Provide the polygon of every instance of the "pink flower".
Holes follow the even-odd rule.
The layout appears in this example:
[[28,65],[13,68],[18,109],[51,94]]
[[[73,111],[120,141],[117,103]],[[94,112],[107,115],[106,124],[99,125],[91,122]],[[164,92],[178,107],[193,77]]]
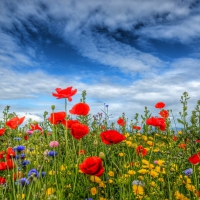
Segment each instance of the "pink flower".
[[51,141],[49,144],[50,147],[53,148],[58,146],[59,144],[59,142],[57,141]]

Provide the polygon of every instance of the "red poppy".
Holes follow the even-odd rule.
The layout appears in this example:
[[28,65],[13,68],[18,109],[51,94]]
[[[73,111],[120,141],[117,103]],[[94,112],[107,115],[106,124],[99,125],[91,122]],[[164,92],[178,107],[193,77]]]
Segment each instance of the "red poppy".
[[6,162],[0,162],[0,171],[6,170],[7,168]]
[[199,139],[194,142],[199,143],[200,143],[200,139]]
[[100,177],[104,172],[104,168],[102,162],[102,161],[99,157],[93,156],[94,157],[89,157],[84,160],[79,166],[79,168],[84,174],[93,175]]
[[72,114],[78,115],[82,115],[85,116],[89,113],[90,109],[89,105],[85,103],[80,102],[80,103],[75,104],[72,108],[72,109],[68,111]]
[[62,123],[64,126],[66,123],[66,119],[65,121],[66,115],[66,113],[64,112],[54,112],[56,113],[51,113],[50,117],[47,119],[51,122],[49,123],[56,125]]
[[67,123],[67,128],[70,129],[71,129],[71,126],[75,123],[81,123],[77,120],[68,120]]
[[25,116],[21,118],[15,117],[14,117],[6,122],[6,125],[12,129],[16,129],[18,126],[22,124],[25,118]]
[[7,169],[11,169],[14,168],[14,163],[12,159],[9,159],[6,161]]
[[5,154],[5,152],[4,151],[0,151],[0,159],[3,159]]
[[14,173],[13,176],[14,180],[18,179],[23,177],[22,173],[19,171],[18,173]]
[[70,132],[72,136],[78,140],[79,140],[83,137],[88,134],[90,130],[87,125],[86,125],[79,123],[74,123],[71,127],[71,132]]
[[117,124],[120,126],[125,126],[126,124],[126,123],[123,118],[119,118],[117,121]]
[[159,108],[160,109],[165,107],[165,106],[164,102],[159,102],[155,104],[155,108]]
[[158,118],[150,117],[152,118],[148,118],[146,121],[146,124],[149,125],[155,126],[159,128],[160,130],[165,131],[166,127],[166,123],[164,119],[162,118]]
[[6,129],[5,128],[1,128],[0,131],[0,136],[4,135]]
[[37,124],[33,125],[35,124],[32,124],[30,125],[31,129],[29,130],[33,131],[36,130],[43,131],[43,129]]
[[14,155],[16,155],[14,150],[10,147],[9,148],[8,146],[7,151],[6,159],[10,159],[11,158],[16,156]]
[[186,149],[186,144],[182,143],[183,144],[179,144],[178,147],[181,148]]
[[193,164],[194,165],[198,165],[196,164],[200,163],[200,152],[196,153],[198,154],[195,154],[188,158],[189,162]]
[[138,155],[142,155],[143,157],[147,155],[146,154],[149,152],[141,145],[136,148],[136,152]]
[[100,134],[100,135],[102,142],[108,145],[110,145],[114,143],[115,144],[119,143],[126,139],[126,137],[122,134],[114,130],[108,130],[103,132]]
[[0,184],[2,184],[6,183],[6,179],[2,177],[0,177]]
[[137,130],[141,130],[141,127],[139,126],[134,125],[133,127],[132,125],[132,129]]
[[28,140],[29,136],[27,135],[25,135],[24,138],[24,140]]
[[76,94],[77,93],[77,89],[72,90],[72,86],[64,89],[58,88],[55,89],[57,93],[56,95],[56,93],[52,93],[53,96],[56,97],[58,98],[56,99],[67,98],[70,103],[72,100],[72,96]]
[[175,141],[177,141],[178,137],[177,136],[173,136],[172,140],[173,139]]
[[86,150],[80,150],[78,153],[78,155],[85,155],[86,154]]
[[165,118],[164,119],[168,118],[169,114],[167,110],[161,110],[159,113],[161,117]]

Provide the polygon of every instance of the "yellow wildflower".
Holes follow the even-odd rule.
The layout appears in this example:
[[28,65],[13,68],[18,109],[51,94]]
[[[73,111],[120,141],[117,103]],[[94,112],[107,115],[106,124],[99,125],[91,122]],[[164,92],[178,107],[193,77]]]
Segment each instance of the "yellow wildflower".
[[113,180],[111,179],[109,179],[108,182],[109,183],[111,184],[112,182],[113,184]]
[[113,171],[109,171],[108,174],[109,176],[113,177],[114,176],[114,172]]
[[147,136],[143,135],[142,138],[144,141],[147,141]]
[[162,165],[166,162],[163,160],[157,160],[157,164],[160,166],[164,166]]
[[134,184],[132,187],[132,189],[135,195],[143,195],[144,194],[144,190],[142,186]]
[[178,131],[178,134],[181,135],[182,133],[182,131]]
[[159,175],[159,173],[155,172],[157,171],[151,170],[149,173],[152,177],[157,178]]
[[132,142],[130,141],[126,141],[126,145],[129,147],[133,146],[132,145]]
[[71,184],[69,184],[65,187],[67,188],[71,188]]
[[108,200],[106,198],[102,197],[100,197],[99,200]]
[[177,191],[174,193],[175,198],[178,200],[190,200],[182,194]]
[[21,199],[20,200],[25,198],[25,194],[20,194],[22,195],[18,194],[17,197],[17,199]]
[[120,152],[119,155],[121,157],[125,156],[124,155],[124,153]]
[[158,181],[163,182],[164,182],[164,179],[163,178],[159,178]]
[[128,170],[128,174],[131,175],[133,175],[137,173],[133,170]]
[[142,159],[142,163],[146,165],[149,165],[149,161],[145,160],[146,159]]
[[125,136],[126,138],[130,136],[130,134],[129,133],[125,133]]
[[152,138],[150,135],[149,140],[154,140],[153,137]]
[[153,146],[153,142],[151,141],[147,141],[147,143],[149,146]]
[[144,177],[142,176],[138,176],[138,179],[143,180],[144,180]]
[[90,180],[93,182],[100,183],[101,181],[101,179],[99,177],[95,176],[90,176]]
[[130,166],[130,164],[124,164],[124,168],[129,168]]
[[97,187],[92,187],[90,190],[90,191],[92,195],[96,195],[98,192],[96,188]]
[[137,173],[144,174],[148,173],[148,170],[144,169],[142,169],[138,171],[139,172]]
[[153,180],[151,183],[151,186],[155,187],[156,185],[156,184]]
[[195,192],[196,190],[195,186],[194,186],[190,184],[186,184],[186,188],[190,191]]
[[67,167],[63,165],[61,165],[60,170],[62,171],[66,170]]
[[104,182],[102,180],[99,184],[99,187],[105,188],[106,186]]
[[46,195],[50,195],[54,193],[55,191],[55,189],[53,188],[48,188],[46,191]]

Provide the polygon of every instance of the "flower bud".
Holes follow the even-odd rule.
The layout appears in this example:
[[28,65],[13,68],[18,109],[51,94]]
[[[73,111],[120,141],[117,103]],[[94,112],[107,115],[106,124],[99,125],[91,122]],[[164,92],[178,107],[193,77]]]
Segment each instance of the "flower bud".
[[55,105],[52,105],[51,108],[53,111],[55,109]]
[[105,154],[102,152],[101,153],[100,151],[99,156],[103,161],[105,158]]
[[95,139],[93,144],[95,145],[98,145],[98,141],[96,140]]

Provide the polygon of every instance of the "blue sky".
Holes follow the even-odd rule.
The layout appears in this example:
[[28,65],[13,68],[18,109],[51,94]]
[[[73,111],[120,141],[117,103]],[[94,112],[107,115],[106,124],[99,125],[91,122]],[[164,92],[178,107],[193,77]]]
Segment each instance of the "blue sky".
[[74,0],[49,0],[21,1],[1,0],[0,5],[0,108],[2,111],[6,105],[10,105],[12,112],[39,120],[45,111],[51,112],[50,106],[56,104],[56,111],[63,111],[65,101],[56,99],[51,95],[57,87],[65,88],[71,86],[78,89],[78,93],[74,96],[73,101],[67,105],[69,109],[80,100],[82,91],[87,90],[87,101],[91,108],[91,113],[95,114],[102,111],[105,103],[109,105],[109,111],[112,115],[112,120],[116,120],[124,112],[129,119],[133,119],[136,112],[142,114],[146,105],[153,115],[158,115],[158,111],[153,106],[159,101],[164,101],[167,109],[172,109],[176,118],[181,110],[180,97],[186,90],[191,98],[188,105],[189,111],[193,110],[199,97],[200,89],[200,2],[196,0],[150,0],[137,1],[133,0],[99,0],[95,1],[91,0],[78,1]]

